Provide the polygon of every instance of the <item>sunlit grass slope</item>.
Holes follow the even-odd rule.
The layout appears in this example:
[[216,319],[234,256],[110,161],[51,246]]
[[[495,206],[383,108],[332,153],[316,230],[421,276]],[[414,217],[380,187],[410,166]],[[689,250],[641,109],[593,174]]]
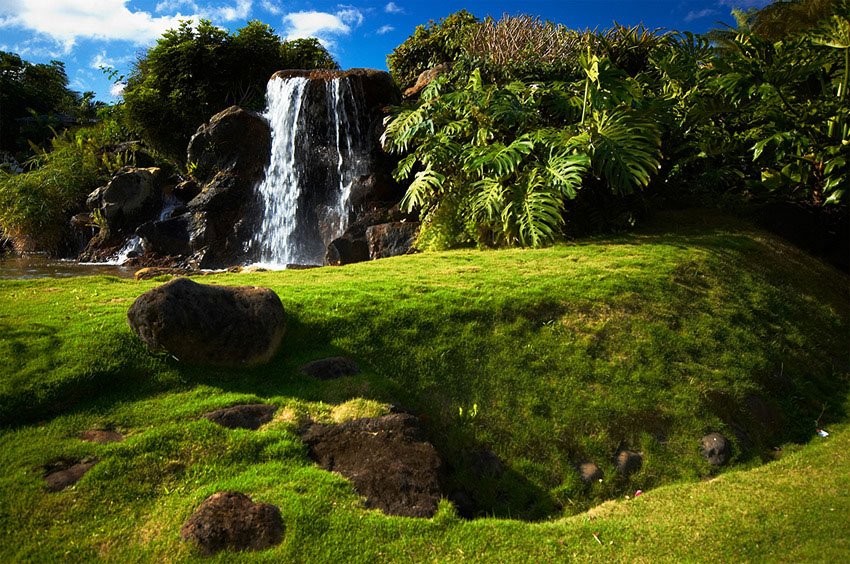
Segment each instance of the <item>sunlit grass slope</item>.
[[[192,555],[179,538],[179,527],[201,500],[215,491],[231,488],[280,506],[287,528],[282,546],[243,558],[341,560],[420,559],[557,560],[571,554],[628,559],[725,555],[810,557],[847,554],[848,519],[847,431],[842,431],[812,447],[793,444],[811,440],[817,425],[839,425],[848,415],[848,278],[768,235],[732,221],[693,213],[665,217],[655,229],[539,250],[464,251],[403,257],[339,268],[203,277],[202,283],[263,285],[275,289],[287,310],[289,328],[283,350],[269,366],[248,370],[188,368],[165,356],[149,356],[128,330],[125,312],[137,295],[159,284],[102,278],[0,282],[0,529],[3,560],[178,558]],[[295,430],[302,417],[331,420],[335,413],[379,412],[390,403],[419,414],[446,464],[446,489],[466,491],[482,519],[461,521],[447,501],[433,520],[394,518],[366,510],[346,480],[313,467]],[[225,430],[197,417],[211,409],[248,401],[274,402],[286,416],[257,432]],[[95,455],[101,460],[72,490],[47,494],[40,475],[46,463]],[[297,372],[303,362],[340,353],[353,357],[364,373],[331,382],[317,382]],[[725,433],[734,443],[733,469],[710,481],[698,481],[718,473],[699,456],[699,439],[710,430]],[[643,452],[643,468],[628,478],[617,475],[612,458],[620,447]],[[129,437],[122,444],[96,445],[76,439],[83,430],[115,427]],[[574,467],[585,460],[597,463],[606,475],[601,482],[583,485]],[[494,452],[508,471],[482,477],[475,453]],[[602,501],[665,485],[642,496],[559,520]]]

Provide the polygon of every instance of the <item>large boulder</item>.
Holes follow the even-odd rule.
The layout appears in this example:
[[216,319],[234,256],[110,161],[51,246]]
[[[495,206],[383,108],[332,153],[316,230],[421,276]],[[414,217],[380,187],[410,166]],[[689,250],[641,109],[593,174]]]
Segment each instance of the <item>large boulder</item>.
[[204,500],[183,526],[180,533],[182,539],[195,545],[202,554],[209,556],[226,549],[237,550],[262,550],[279,544],[282,540],[285,528],[280,511],[276,506],[264,503],[255,503],[247,495],[237,492],[218,492]]
[[353,239],[346,237],[341,237],[334,240],[328,245],[325,256],[325,265],[332,266],[340,266],[369,260],[369,252],[367,244],[363,239]]
[[208,123],[201,126],[191,140],[187,150],[187,156],[194,178],[202,188],[187,205],[192,213],[189,232],[192,250],[200,256],[202,267],[221,267],[237,263],[244,259],[244,243],[250,240],[257,225],[259,215],[255,187],[263,177],[271,152],[271,132],[268,122],[258,114],[233,106],[212,117]]
[[157,217],[162,205],[162,190],[165,178],[161,170],[155,167],[147,168],[124,167],[116,174],[98,195],[96,191],[87,198],[90,204],[99,204],[99,208],[110,229],[122,233],[131,233],[141,224]]
[[128,320],[131,328],[151,351],[166,351],[182,362],[207,365],[228,366],[258,365],[268,362],[276,353],[282,341],[285,330],[284,310],[278,296],[270,289],[254,287],[235,287],[202,285],[185,278],[178,278],[143,294],[133,303],[128,312]]
[[257,113],[245,110],[237,106],[231,106],[210,118],[209,122],[200,126],[191,139],[187,149],[187,159],[193,169],[192,174],[197,181],[204,184],[210,181],[218,172],[226,170],[238,171],[243,180],[250,182],[261,179],[269,160],[271,145],[271,135],[268,122]]
[[357,492],[366,498],[366,506],[382,510],[385,514],[415,517],[431,517],[436,511],[438,502],[442,496],[438,476],[442,464],[434,447],[425,440],[418,420],[414,415],[400,413],[379,417],[358,419],[335,425],[314,424],[306,429],[302,437],[309,449],[309,454],[322,468],[337,472],[352,481]]
[[366,231],[366,239],[369,250],[370,259],[386,258],[406,254],[412,250],[419,228],[419,222],[391,222],[368,227]]

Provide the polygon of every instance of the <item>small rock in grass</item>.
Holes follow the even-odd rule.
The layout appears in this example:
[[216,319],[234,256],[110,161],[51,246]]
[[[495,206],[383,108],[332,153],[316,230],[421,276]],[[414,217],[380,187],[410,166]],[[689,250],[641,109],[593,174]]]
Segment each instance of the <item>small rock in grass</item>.
[[45,473],[44,477],[49,491],[56,492],[66,489],[77,482],[97,463],[97,459],[85,459],[78,462],[58,461],[45,468]]
[[589,484],[601,480],[604,475],[601,469],[594,463],[590,462],[586,462],[579,465],[578,469],[580,474],[580,478],[584,483]]
[[236,492],[220,492],[212,495],[202,502],[181,529],[181,538],[196,545],[203,554],[211,555],[225,549],[242,550],[262,550],[280,544],[285,529],[280,510],[274,505],[262,503],[255,503],[247,495]]
[[224,427],[233,429],[240,428],[255,430],[265,423],[271,421],[276,410],[276,406],[267,404],[244,404],[221,409],[202,415],[202,417],[207,419]]
[[628,476],[637,471],[641,468],[643,459],[641,453],[623,449],[618,452],[615,458],[615,465],[617,470],[621,475]]
[[701,454],[711,465],[718,466],[726,464],[730,458],[731,450],[730,445],[727,438],[719,433],[713,432],[704,436],[701,441]]
[[300,369],[301,373],[320,380],[327,380],[336,379],[342,377],[355,375],[360,373],[359,366],[351,359],[346,357],[338,356],[316,360],[303,365]]
[[112,430],[101,430],[93,429],[91,430],[87,430],[80,434],[80,439],[87,442],[92,442],[100,444],[105,444],[113,442],[120,442],[124,440],[124,436],[119,432]]

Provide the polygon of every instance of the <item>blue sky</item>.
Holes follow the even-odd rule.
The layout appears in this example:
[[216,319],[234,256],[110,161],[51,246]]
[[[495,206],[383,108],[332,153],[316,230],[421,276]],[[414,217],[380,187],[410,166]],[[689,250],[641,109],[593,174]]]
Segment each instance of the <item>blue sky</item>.
[[100,100],[111,102],[119,99],[120,85],[111,84],[99,67],[108,66],[126,74],[135,59],[167,29],[175,26],[180,19],[206,18],[231,31],[242,27],[248,20],[257,19],[269,24],[284,38],[315,36],[329,49],[343,68],[359,67],[386,68],[385,56],[414,31],[416,25],[439,19],[463,8],[480,17],[525,13],[577,28],[607,28],[615,21],[627,25],[643,23],[649,27],[705,32],[721,21],[731,22],[730,10],[735,7],[763,6],[768,0],[397,0],[352,0],[348,3],[319,0],[228,0],[221,2],[202,0],[0,0],[0,50],[16,52],[30,62],[46,62],[54,58],[65,62],[72,89],[81,91],[94,90]]

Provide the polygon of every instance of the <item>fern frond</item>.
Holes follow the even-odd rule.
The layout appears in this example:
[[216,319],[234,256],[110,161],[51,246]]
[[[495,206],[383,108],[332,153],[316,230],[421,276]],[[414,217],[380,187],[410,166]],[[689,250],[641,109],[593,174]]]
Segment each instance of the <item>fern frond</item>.
[[646,187],[660,166],[660,133],[655,125],[633,114],[628,109],[601,115],[597,125],[590,133],[590,150],[594,170],[606,180],[613,192],[620,194],[627,194],[638,188]]
[[401,201],[401,205],[406,211],[410,212],[417,208],[425,207],[429,202],[433,202],[436,194],[442,190],[446,177],[442,174],[433,170],[429,163],[424,170],[417,173]]

